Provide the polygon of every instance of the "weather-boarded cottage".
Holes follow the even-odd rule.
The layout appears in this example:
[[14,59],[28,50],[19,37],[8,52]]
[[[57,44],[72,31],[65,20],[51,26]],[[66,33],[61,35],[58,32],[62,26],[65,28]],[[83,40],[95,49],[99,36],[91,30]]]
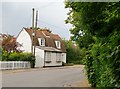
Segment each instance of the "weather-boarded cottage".
[[[35,30],[35,35],[36,33],[34,40],[35,46],[36,44],[35,49],[35,54],[36,60],[35,67],[53,66],[61,66],[63,61],[65,64],[66,62],[66,49],[64,45],[64,43],[58,35],[54,34],[53,34],[48,30],[45,28],[46,29],[41,29],[43,30],[39,29]],[[23,47],[18,48],[24,52],[31,52],[32,38],[32,34],[33,30],[29,28],[23,28],[19,34],[18,33],[17,42],[18,42],[23,45],[21,46]]]

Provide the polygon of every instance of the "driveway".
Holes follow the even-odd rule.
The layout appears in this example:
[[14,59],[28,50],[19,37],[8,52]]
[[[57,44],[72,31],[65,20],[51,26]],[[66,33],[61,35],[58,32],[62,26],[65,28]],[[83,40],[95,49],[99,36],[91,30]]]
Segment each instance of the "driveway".
[[77,81],[81,81],[85,79],[85,73],[84,75],[83,70],[85,68],[81,67],[57,67],[59,68],[55,67],[50,67],[52,68],[43,68],[35,69],[28,71],[29,70],[25,71],[25,70],[20,72],[10,73],[3,72],[2,79],[3,77],[2,86],[3,87],[65,87],[65,86]]

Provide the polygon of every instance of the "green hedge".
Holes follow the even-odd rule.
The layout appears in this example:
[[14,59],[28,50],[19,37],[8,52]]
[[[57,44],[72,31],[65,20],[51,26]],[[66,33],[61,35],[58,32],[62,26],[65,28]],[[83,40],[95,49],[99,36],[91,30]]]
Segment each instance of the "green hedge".
[[95,39],[95,42],[97,43],[93,44],[90,48],[89,46],[89,50],[86,55],[86,59],[85,61],[87,73],[89,82],[93,85],[91,86],[98,87],[116,87],[112,89],[120,89],[120,43],[119,42],[120,38],[120,31],[117,33],[115,32],[110,35],[110,36],[103,40],[104,39],[97,39],[99,38]]
[[31,64],[32,69],[33,68],[35,64],[35,56],[34,58],[33,54],[29,53],[15,53],[17,52],[8,53],[3,51],[2,56],[2,61],[29,61]]

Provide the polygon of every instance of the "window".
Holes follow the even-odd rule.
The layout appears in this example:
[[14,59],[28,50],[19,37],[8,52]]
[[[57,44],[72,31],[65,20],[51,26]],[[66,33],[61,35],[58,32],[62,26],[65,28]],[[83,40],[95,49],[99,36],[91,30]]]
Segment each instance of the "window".
[[56,53],[56,60],[57,62],[61,62],[62,57],[61,53]]
[[41,46],[45,46],[45,39],[41,39]]
[[43,38],[38,38],[39,44],[41,46],[45,46],[45,39]]
[[51,62],[51,52],[46,52],[45,55],[46,53],[45,58],[46,63],[47,62]]
[[59,50],[61,48],[60,45],[60,41],[55,41],[56,46]]

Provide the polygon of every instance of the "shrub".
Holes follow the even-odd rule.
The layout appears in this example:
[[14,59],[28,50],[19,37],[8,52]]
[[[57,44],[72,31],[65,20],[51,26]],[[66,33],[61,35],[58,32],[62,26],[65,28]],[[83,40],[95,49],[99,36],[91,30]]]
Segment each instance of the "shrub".
[[3,52],[2,57],[2,61],[29,61],[31,64],[32,69],[35,65],[35,58],[33,54],[31,53],[19,53],[13,52],[11,53]]
[[21,56],[20,60],[23,61],[29,61],[31,64],[32,69],[35,65],[35,59],[34,55],[31,54],[33,53],[20,53],[20,58]]
[[115,87],[115,89],[119,89],[120,87],[120,44],[118,43],[120,38],[119,31],[118,33],[114,32],[111,36],[101,40],[102,39],[96,39],[96,43],[92,45],[93,46],[89,48],[89,50],[86,55],[86,59],[85,61],[87,74],[89,82],[90,84],[91,82],[92,86],[97,87]]
[[9,55],[6,51],[2,51],[2,61],[4,61],[8,60],[9,56]]
[[20,57],[18,53],[14,52],[12,53],[10,53],[9,58],[8,57],[7,61],[20,61]]

